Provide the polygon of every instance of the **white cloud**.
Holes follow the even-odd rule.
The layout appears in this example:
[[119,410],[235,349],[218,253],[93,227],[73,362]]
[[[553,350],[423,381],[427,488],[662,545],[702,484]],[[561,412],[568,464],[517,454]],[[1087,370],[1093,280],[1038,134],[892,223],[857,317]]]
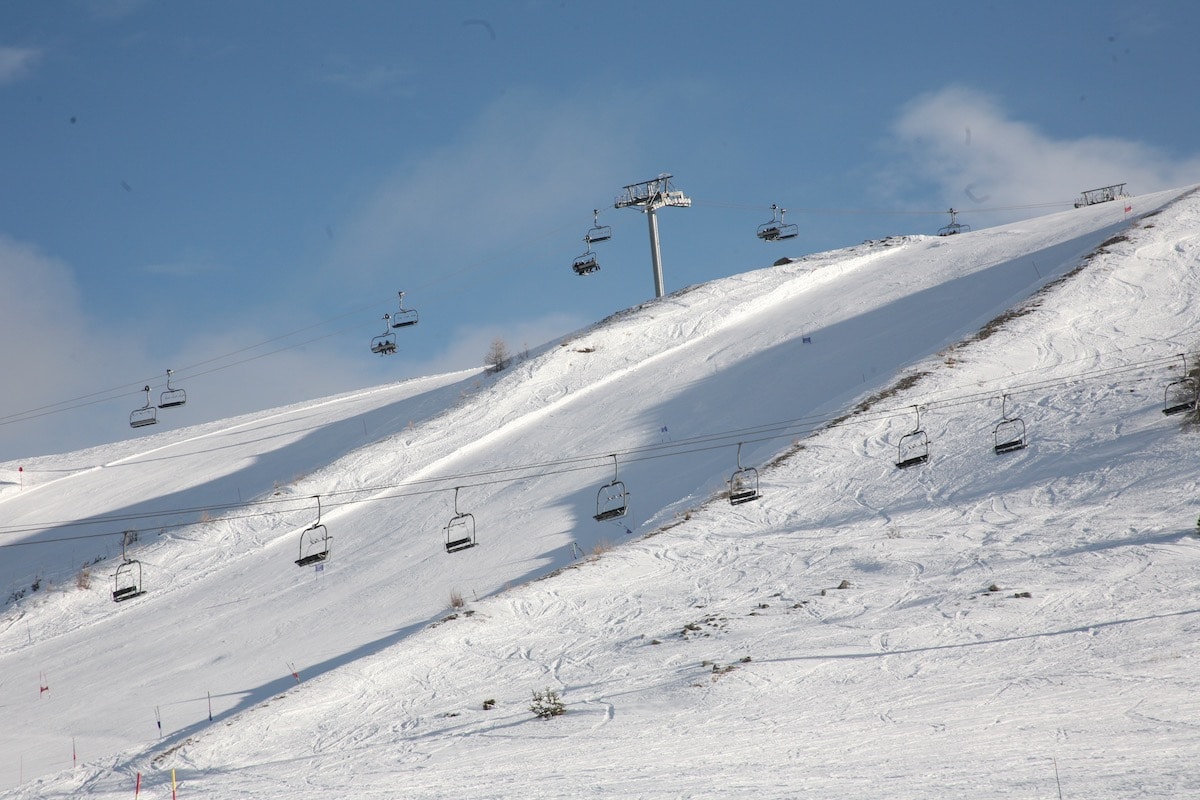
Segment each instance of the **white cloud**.
[[[139,338],[120,332],[101,330],[88,313],[70,267],[30,246],[0,234],[0,374],[4,375],[4,391],[0,404],[0,451],[11,455],[43,451],[41,444],[52,439],[58,445],[95,427],[103,406],[86,404],[95,399],[82,396],[119,386],[126,372],[119,364],[139,364],[143,350]],[[74,400],[79,411],[53,413],[58,402]]]
[[906,106],[893,126],[892,148],[898,156],[884,176],[887,192],[910,197],[932,184],[945,204],[968,212],[973,207],[1002,207],[1074,200],[1082,190],[1124,182],[1131,193],[1137,194],[1188,185],[1200,180],[1200,156],[1177,161],[1152,146],[1113,137],[1086,136],[1074,139],[1055,139],[1032,124],[1012,119],[995,99],[963,87],[952,87],[918,98]]
[[566,209],[584,224],[602,186],[608,201],[612,174],[625,174],[636,126],[622,123],[638,115],[637,98],[622,97],[620,113],[595,114],[594,109],[606,103],[580,96],[554,103],[513,89],[492,105],[460,140],[393,170],[374,187],[348,220],[339,223],[332,264],[340,273],[347,270],[370,274],[396,270],[396,265],[434,256],[439,263],[469,264],[482,253],[495,253],[544,234],[555,215]]
[[416,87],[414,83],[417,73],[413,70],[406,69],[387,64],[359,65],[344,57],[330,56],[324,59],[319,77],[322,82],[351,91],[356,94],[368,95],[409,96],[416,94]]
[[0,84],[12,83],[18,81],[26,75],[41,57],[42,52],[39,48],[25,47],[0,46]]

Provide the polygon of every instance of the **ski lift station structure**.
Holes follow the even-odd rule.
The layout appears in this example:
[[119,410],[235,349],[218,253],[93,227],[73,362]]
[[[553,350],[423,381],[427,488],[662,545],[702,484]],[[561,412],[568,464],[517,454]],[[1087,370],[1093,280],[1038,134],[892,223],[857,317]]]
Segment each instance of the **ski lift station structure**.
[[614,203],[614,208],[641,208],[647,216],[650,240],[652,266],[656,297],[663,297],[665,293],[661,260],[661,253],[656,213],[658,209],[666,207],[690,207],[692,202],[683,192],[674,188],[671,183],[672,175],[663,172],[656,178],[625,186],[623,194],[617,197]]
[[1079,208],[1105,202],[1113,201],[1120,197],[1127,196],[1124,183],[1107,186],[1083,191],[1074,204],[1074,208]]

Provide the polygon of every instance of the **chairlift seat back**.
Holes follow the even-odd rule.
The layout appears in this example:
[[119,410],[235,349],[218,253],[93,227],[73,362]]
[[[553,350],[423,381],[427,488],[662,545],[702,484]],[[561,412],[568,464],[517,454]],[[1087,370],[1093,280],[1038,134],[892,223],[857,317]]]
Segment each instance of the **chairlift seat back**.
[[903,469],[926,463],[929,457],[928,438],[923,429],[902,436],[898,448],[899,457],[896,466]]
[[460,513],[451,519],[445,528],[446,534],[445,548],[447,553],[455,553],[476,546],[474,518],[472,514]]
[[601,487],[597,495],[597,510],[593,518],[597,521],[606,521],[624,516],[627,511],[627,494],[623,481],[615,481]]
[[402,310],[393,315],[392,324],[392,328],[401,328],[410,326],[418,323],[418,315],[416,309],[410,309],[406,310]]
[[186,392],[182,389],[174,389],[163,392],[160,396],[160,401],[157,408],[164,409],[181,406],[186,404]]

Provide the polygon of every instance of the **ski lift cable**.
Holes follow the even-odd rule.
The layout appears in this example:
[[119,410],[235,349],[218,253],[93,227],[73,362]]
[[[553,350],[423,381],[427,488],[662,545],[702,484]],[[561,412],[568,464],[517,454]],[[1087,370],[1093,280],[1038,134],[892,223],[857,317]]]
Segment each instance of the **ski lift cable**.
[[[898,416],[907,416],[911,406],[858,414],[822,415],[749,429],[720,432],[662,445],[644,446],[602,455],[597,454],[453,475],[434,476],[395,484],[340,490],[324,493],[328,497],[360,495],[329,504],[335,507],[444,492],[446,483],[453,483],[464,488],[508,483],[596,469],[615,455],[629,464],[726,448],[737,444],[766,442],[853,424],[864,424]],[[8,528],[0,527],[0,535],[16,535],[49,528],[124,522],[217,511],[294,502],[296,497],[277,500],[273,499],[97,518],[87,520],[37,524]],[[1175,360],[1165,357],[1136,364],[1094,371],[1055,383],[1046,381],[1016,387],[1010,394],[1078,383],[1090,377],[1111,376]],[[927,410],[975,403],[983,396],[993,400],[993,392],[966,395],[921,405]],[[20,546],[116,535],[112,532],[6,544],[0,547]],[[244,519],[282,513],[277,509],[221,516],[218,521]],[[147,526],[147,529],[170,529],[202,524],[191,520]],[[481,478],[473,483],[464,483],[463,478]],[[756,429],[759,433],[749,438],[746,433]]]
[[[945,209],[932,210],[916,209],[875,209],[853,208],[828,208],[793,205],[788,204],[787,208],[788,212],[818,215],[905,216],[919,216],[942,215],[946,213]],[[969,209],[970,213],[986,213],[1038,209],[1073,205],[1074,200],[1043,202],[1005,206],[994,206]],[[770,211],[770,207],[759,203],[752,204],[716,201],[697,199],[693,196],[692,206],[760,211],[765,210]]]
[[[313,343],[346,332],[350,325],[325,335],[298,342],[260,354],[201,371],[195,371],[200,367],[222,361],[232,357],[362,313],[378,303],[372,301],[325,320],[177,369],[181,380],[206,375]],[[154,385],[152,380],[143,379],[7,415],[0,416],[0,426],[25,421],[60,412],[112,401],[138,393],[138,385]],[[843,209],[791,206],[788,210],[798,213],[864,215],[941,215],[945,210]],[[452,295],[466,290],[455,279],[464,274],[482,269],[494,263],[497,259],[489,258],[441,275],[418,286],[417,291],[448,282],[459,287]],[[1072,200],[1028,204],[971,209],[973,213],[1025,210],[1074,204]],[[557,236],[570,225],[565,224],[556,229],[524,240],[506,251],[515,255],[533,242],[544,241]],[[724,208],[762,210],[763,205],[699,200],[692,199],[694,205]],[[528,261],[515,263],[502,274],[529,267]]]
[[[227,363],[218,364],[231,358],[352,317],[358,317],[368,310],[378,307],[380,301],[373,300],[326,319],[174,370],[176,379],[185,380],[210,374],[311,344],[347,332],[358,325],[347,325],[330,332]],[[61,412],[113,401],[140,393],[143,385],[155,386],[161,378],[157,376],[131,382],[1,416],[0,426],[26,421]],[[458,287],[448,295],[453,296],[467,290],[457,278],[469,272],[481,270],[495,264],[498,259],[488,258],[444,274],[415,287],[414,291],[419,292],[430,287],[447,284]],[[514,256],[526,249],[533,243],[552,239],[571,226],[565,224],[549,232],[525,239],[504,252]],[[501,275],[531,266],[531,261],[515,260]],[[219,365],[203,370],[198,369],[211,364]]]
[[[714,442],[721,448],[737,437],[757,436],[753,441],[763,441],[810,432],[825,427],[875,422],[906,413],[906,407],[855,412],[843,411],[811,415],[750,427],[710,433],[670,442],[638,446],[619,451],[619,455],[649,457],[656,453],[668,456],[690,451],[683,448]],[[508,477],[504,480],[520,480],[552,474],[555,467],[561,472],[594,469],[597,461],[606,461],[612,454],[586,454],[574,457],[449,475],[437,475],[396,484],[357,488],[328,493],[329,495],[366,493],[387,490],[402,485],[413,486],[482,477],[501,476],[540,470],[539,474]],[[1010,396],[1074,384],[1101,377],[1111,377],[1134,371],[1145,370],[1175,362],[1176,354],[1103,369],[1094,369],[1068,376],[1007,385],[1005,392]],[[287,503],[290,498],[233,504],[223,504],[175,510],[96,518],[74,523],[63,521],[11,528],[0,526],[0,533],[14,533],[73,524],[89,524],[218,511],[268,503]],[[922,406],[928,409],[946,409],[994,399],[996,388],[922,402]]]

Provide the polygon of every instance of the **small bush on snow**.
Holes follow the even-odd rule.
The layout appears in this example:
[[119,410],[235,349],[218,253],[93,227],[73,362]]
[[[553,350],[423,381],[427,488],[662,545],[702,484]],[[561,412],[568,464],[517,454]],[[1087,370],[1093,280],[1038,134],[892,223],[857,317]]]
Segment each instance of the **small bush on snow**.
[[537,716],[545,719],[564,714],[566,709],[560,695],[555,691],[548,688],[541,691],[533,691],[533,699],[529,709]]

